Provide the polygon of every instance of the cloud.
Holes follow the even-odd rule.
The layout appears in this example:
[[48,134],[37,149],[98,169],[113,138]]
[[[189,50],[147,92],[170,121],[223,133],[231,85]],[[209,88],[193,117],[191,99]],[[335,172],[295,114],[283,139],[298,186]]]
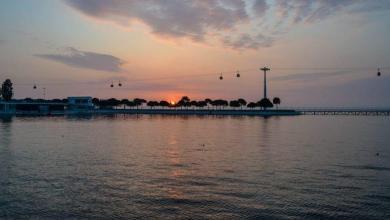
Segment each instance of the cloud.
[[154,34],[175,38],[186,37],[196,41],[204,41],[204,37],[209,29],[216,30],[225,30],[230,29],[237,24],[248,19],[248,16],[245,10],[245,1],[241,0],[208,0],[204,1],[172,0],[167,1],[155,0],[130,1],[116,0],[65,0],[66,3],[85,14],[98,19],[104,19],[113,21],[121,25],[127,26],[136,21],[141,21],[149,26]]
[[283,0],[275,0],[275,8],[278,14],[282,15],[282,19],[285,21],[289,21],[296,24],[299,23],[314,23],[335,15],[340,14],[347,14],[368,12],[384,10],[390,10],[390,1],[386,0],[367,1],[365,0],[318,0],[314,1],[300,0],[291,0],[287,1]]
[[343,71],[321,72],[311,73],[298,73],[285,75],[281,76],[277,76],[271,77],[271,80],[276,81],[309,81],[323,79],[331,77],[336,77],[344,75],[356,73],[354,71],[350,70],[345,70]]
[[264,16],[267,11],[269,8],[269,6],[266,0],[255,0],[252,6],[253,13],[257,16],[261,16],[260,17]]
[[359,13],[390,9],[390,1],[386,0],[367,1],[363,0],[318,0],[314,1],[302,0],[215,0],[144,0],[140,1],[134,0],[62,0],[68,5],[82,13],[95,19],[110,21],[129,28],[136,21],[146,24],[154,35],[166,38],[181,39],[185,38],[198,42],[205,42],[216,36],[222,45],[235,49],[256,49],[270,46],[284,34],[300,23],[315,23],[335,15],[349,13]]
[[260,47],[270,47],[272,44],[274,40],[273,38],[265,36],[261,34],[256,34],[258,35],[254,36],[247,34],[242,34],[236,38],[232,39],[232,37],[228,36],[224,37],[222,40],[225,46],[231,47],[231,48],[240,50],[243,49],[256,49]]
[[90,69],[101,71],[112,72],[117,72],[121,71],[121,66],[125,63],[120,59],[111,55],[92,52],[81,51],[71,47],[65,49],[65,54],[39,54],[33,55],[45,59],[61,63],[69,66],[81,68]]

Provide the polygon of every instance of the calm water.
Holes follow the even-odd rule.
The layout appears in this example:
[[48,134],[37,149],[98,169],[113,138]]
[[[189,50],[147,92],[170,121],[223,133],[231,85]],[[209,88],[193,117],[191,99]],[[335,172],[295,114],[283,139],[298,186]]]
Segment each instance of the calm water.
[[0,120],[0,218],[95,219],[161,218],[182,219],[236,219],[240,218],[259,219],[390,219],[390,117],[324,116],[275,117],[266,119],[258,117],[117,116],[113,117],[81,118],[15,118],[11,120]]

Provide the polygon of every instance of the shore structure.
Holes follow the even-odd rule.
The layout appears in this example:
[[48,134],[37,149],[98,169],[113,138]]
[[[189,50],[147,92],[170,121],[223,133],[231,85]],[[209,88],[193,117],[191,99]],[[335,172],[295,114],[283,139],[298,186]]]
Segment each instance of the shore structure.
[[103,115],[126,114],[163,115],[210,115],[245,116],[263,116],[261,117],[275,116],[317,115],[319,116],[332,115],[344,115],[367,116],[390,116],[390,108],[307,108],[285,109],[270,109],[264,110],[257,108],[232,108],[228,107],[222,108],[214,108],[210,106],[201,108],[163,107],[153,107],[153,108],[145,106],[134,108],[116,108],[112,107],[108,108],[99,108],[92,103],[92,97],[69,97],[64,101],[60,102],[46,101],[36,102],[38,101],[15,101],[5,102],[0,100],[0,117],[19,116],[39,116],[88,115]]
[[67,102],[38,102],[16,101],[4,102],[0,100],[0,116],[39,116],[62,115],[76,115],[91,114],[95,115],[104,114],[150,114],[173,115],[228,115],[237,116],[241,115],[256,116],[291,116],[301,114],[297,111],[293,110],[274,110],[246,109],[248,108],[240,109],[225,108],[217,109],[208,107],[202,108],[186,108],[164,107],[166,108],[159,107],[151,108],[147,107],[137,108],[129,108],[125,109],[121,108],[99,109],[92,102],[92,97],[68,97]]

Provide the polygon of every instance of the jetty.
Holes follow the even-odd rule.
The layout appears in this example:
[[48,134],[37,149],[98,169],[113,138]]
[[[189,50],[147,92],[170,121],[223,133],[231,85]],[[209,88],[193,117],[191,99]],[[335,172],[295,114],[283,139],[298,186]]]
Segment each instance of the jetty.
[[303,115],[345,115],[364,116],[390,116],[390,108],[295,108],[296,111]]

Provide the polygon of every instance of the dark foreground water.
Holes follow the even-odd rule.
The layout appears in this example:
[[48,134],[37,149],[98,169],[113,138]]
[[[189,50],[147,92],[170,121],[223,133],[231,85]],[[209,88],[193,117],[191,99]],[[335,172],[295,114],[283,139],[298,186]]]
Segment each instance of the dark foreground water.
[[127,219],[131,218],[164,219],[370,219],[390,219],[390,117],[324,116],[275,117],[271,118],[249,117],[121,116],[111,117],[85,118],[15,118],[11,120],[0,120],[0,218],[73,219]]

